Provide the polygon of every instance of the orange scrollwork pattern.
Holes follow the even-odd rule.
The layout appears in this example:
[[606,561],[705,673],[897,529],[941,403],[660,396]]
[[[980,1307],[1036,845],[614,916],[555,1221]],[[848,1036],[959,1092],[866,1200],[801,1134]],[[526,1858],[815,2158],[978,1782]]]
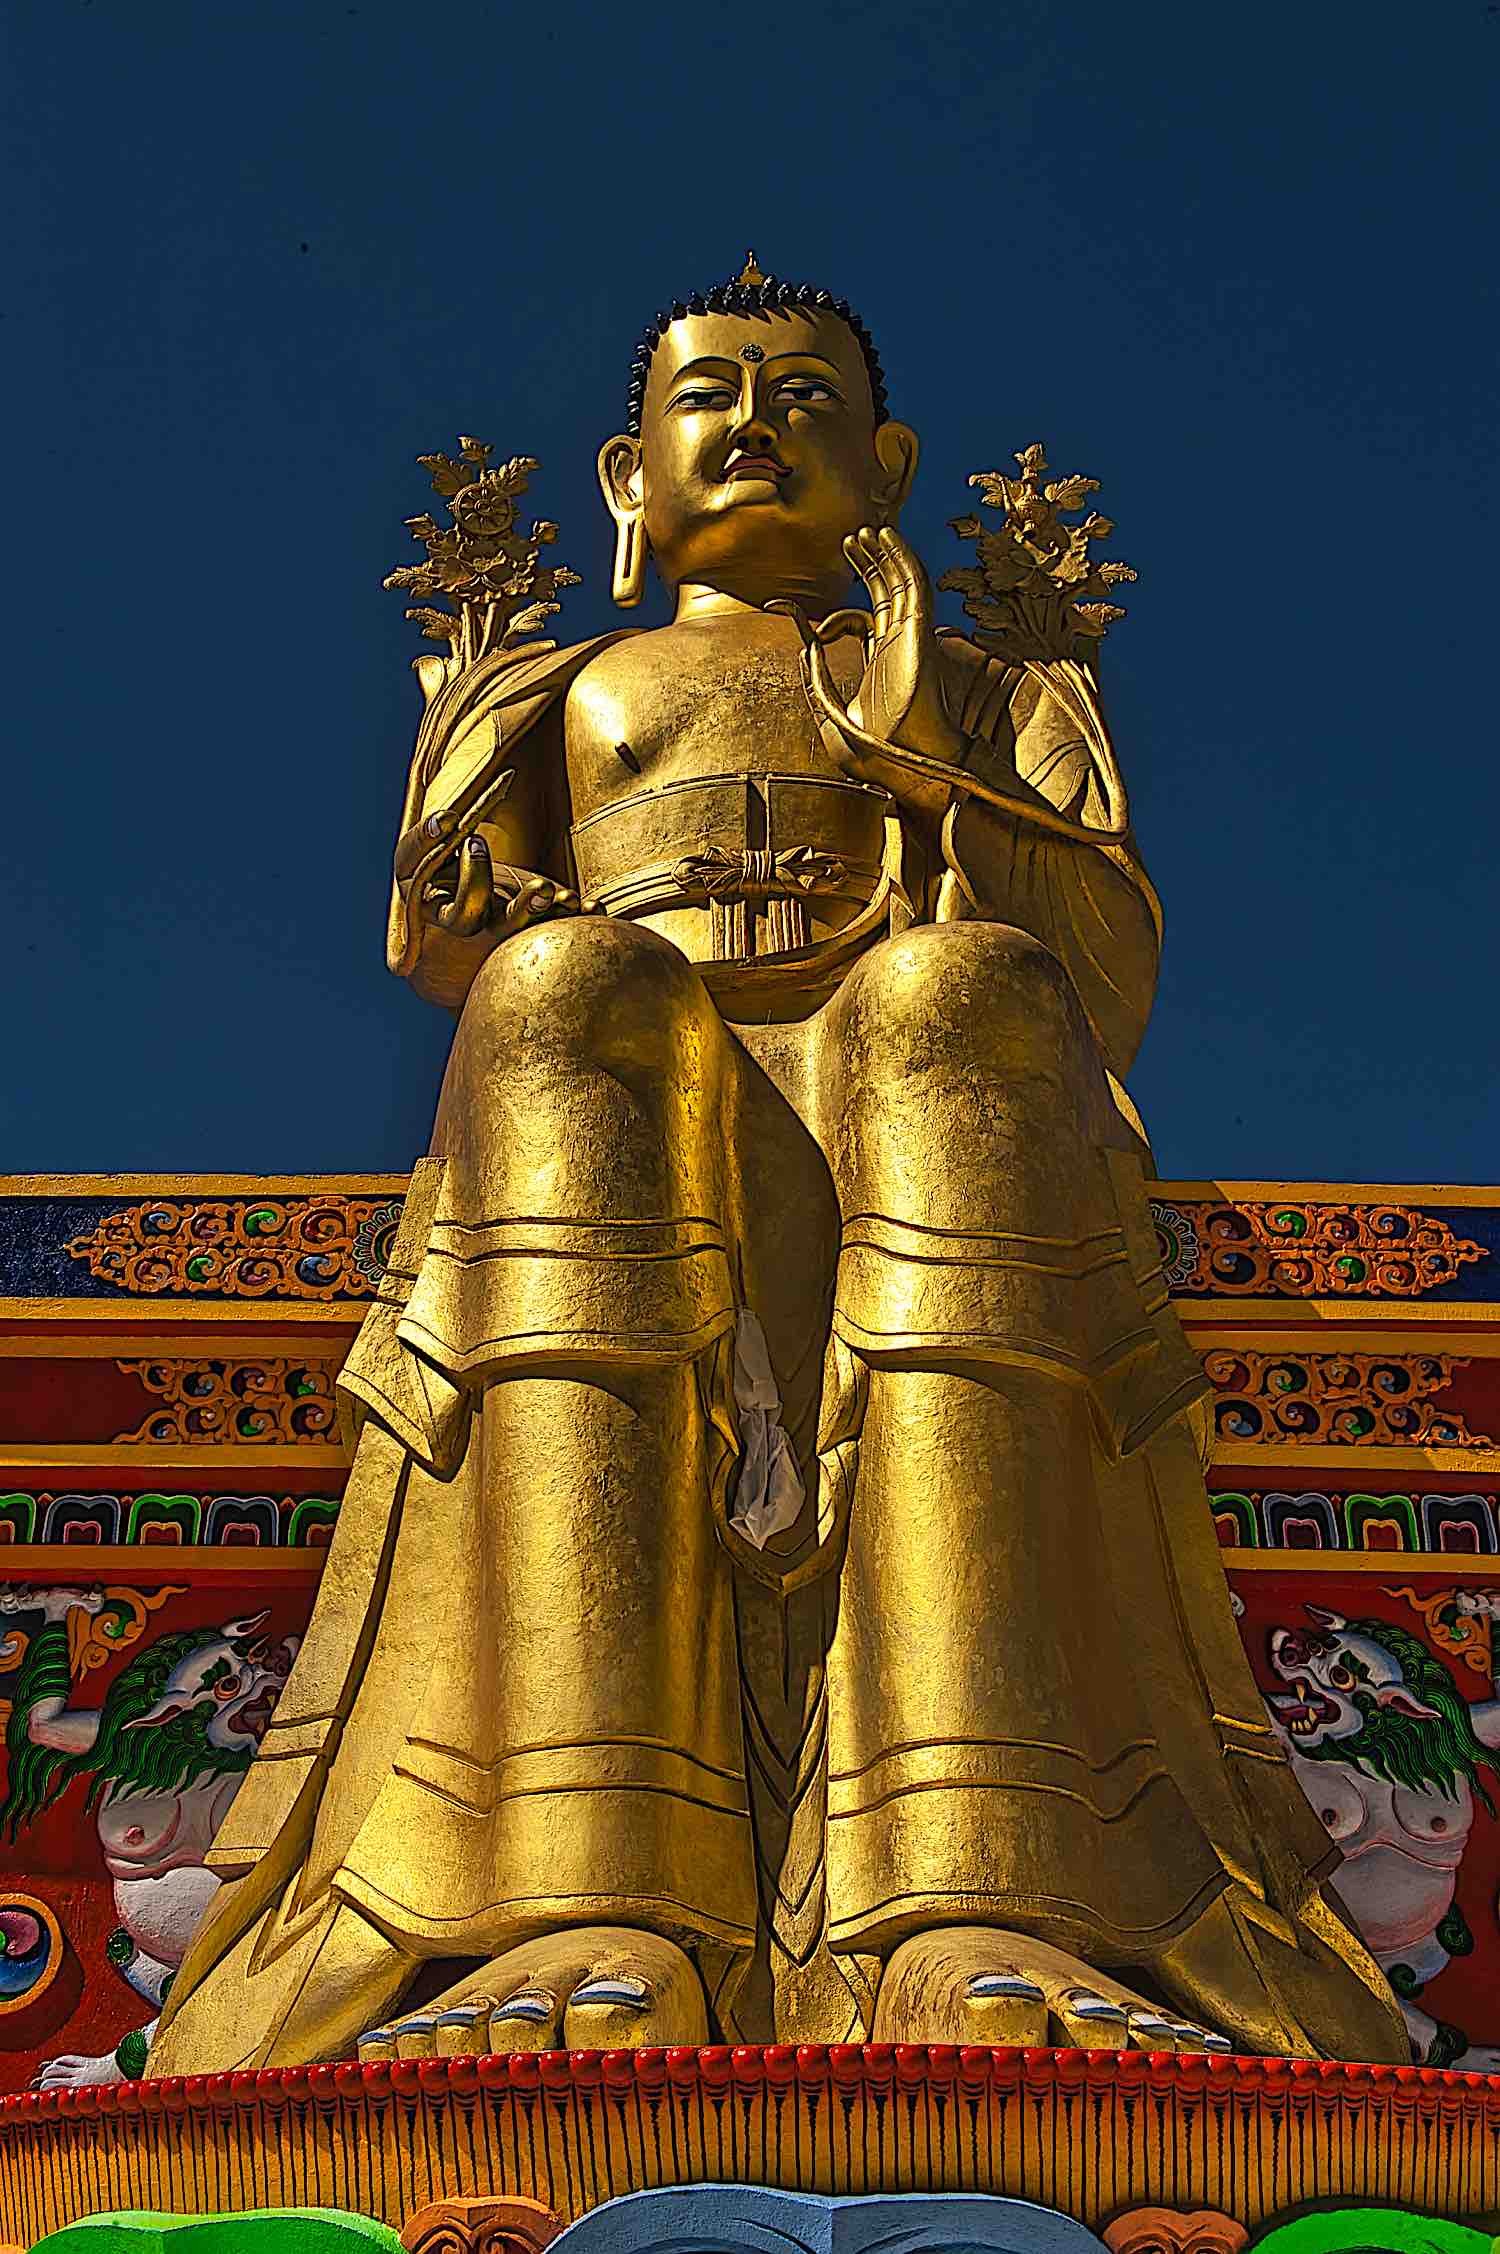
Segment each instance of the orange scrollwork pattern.
[[176,1443],[242,1445],[314,1444],[337,1436],[336,1363],[264,1357],[258,1360],[166,1359],[120,1362],[118,1368],[136,1375],[162,1402],[138,1429],[117,1435],[117,1443]]
[[1444,1219],[1401,1205],[1304,1202],[1162,1201],[1152,1202],[1165,1277],[1173,1293],[1259,1296],[1416,1297],[1454,1281],[1465,1264],[1486,1258],[1485,1246],[1459,1237]]
[[1160,2207],[1139,2207],[1119,2216],[1106,2226],[1102,2235],[1111,2254],[1238,2254],[1248,2244],[1249,2232],[1229,2215],[1210,2209],[1182,2211]]
[[324,1196],[157,1199],[124,1207],[69,1241],[65,1249],[98,1279],[134,1294],[326,1301],[372,1297],[386,1262],[400,1214],[400,1200],[331,1194]]
[[113,1586],[99,1590],[97,1604],[91,1598],[74,1606],[67,1614],[70,1673],[75,1679],[109,1664],[120,1652],[137,1642],[148,1624],[149,1616],[161,1608],[169,1599],[186,1593],[185,1585],[169,1585],[147,1592]]
[[1461,1413],[1436,1405],[1432,1397],[1444,1391],[1467,1360],[1447,1355],[1310,1352],[1281,1353],[1237,1347],[1215,1349],[1204,1355],[1204,1371],[1215,1391],[1213,1410],[1217,1437],[1227,1444],[1303,1443],[1361,1445],[1493,1446],[1488,1436],[1471,1433]]
[[1496,1600],[1490,1593],[1452,1586],[1423,1592],[1407,1585],[1386,1590],[1386,1594],[1406,1601],[1422,1620],[1429,1639],[1489,1684],[1494,1676],[1493,1630]]

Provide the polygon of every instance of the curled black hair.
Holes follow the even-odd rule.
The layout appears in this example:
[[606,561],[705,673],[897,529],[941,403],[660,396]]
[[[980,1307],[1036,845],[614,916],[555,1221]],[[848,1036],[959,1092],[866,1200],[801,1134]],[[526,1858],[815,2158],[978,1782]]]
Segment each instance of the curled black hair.
[[845,300],[813,285],[757,275],[752,280],[736,279],[674,301],[670,308],[659,312],[643,331],[632,360],[628,385],[626,428],[630,436],[639,437],[646,386],[653,354],[670,324],[693,314],[724,313],[752,317],[797,312],[825,315],[840,320],[856,339],[868,373],[877,424],[887,419],[888,403],[885,380],[874,342],[862,319]]

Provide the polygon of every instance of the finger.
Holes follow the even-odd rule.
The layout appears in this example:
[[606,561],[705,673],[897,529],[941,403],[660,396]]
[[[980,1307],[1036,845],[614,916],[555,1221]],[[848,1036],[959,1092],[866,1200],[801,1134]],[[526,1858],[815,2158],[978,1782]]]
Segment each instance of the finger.
[[845,542],[845,550],[865,584],[870,596],[877,635],[884,631],[889,623],[891,598],[883,567],[868,528],[863,528]]
[[471,837],[465,841],[459,853],[454,894],[451,900],[437,910],[437,922],[455,937],[473,936],[481,929],[492,907],[494,894],[492,867],[488,848],[480,837]]
[[893,625],[896,591],[874,528],[866,527],[859,534],[867,560],[868,583],[872,591],[877,632],[888,632]]
[[899,591],[898,616],[902,622],[909,620],[920,631],[930,630],[932,615],[931,589],[925,570],[914,550],[892,528],[884,528],[878,536],[880,549],[888,575]]
[[507,935],[547,916],[553,911],[557,888],[550,879],[533,876],[524,883],[507,909],[501,931]]
[[891,627],[898,631],[906,625],[911,613],[911,579],[905,558],[887,528],[879,528],[871,536],[891,597]]

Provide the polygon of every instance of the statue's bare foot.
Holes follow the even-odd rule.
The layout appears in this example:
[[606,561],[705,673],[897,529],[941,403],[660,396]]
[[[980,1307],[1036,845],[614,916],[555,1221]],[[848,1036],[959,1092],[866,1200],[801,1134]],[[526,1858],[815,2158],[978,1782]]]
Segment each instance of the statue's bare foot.
[[418,2011],[359,2037],[360,2059],[392,2056],[446,2055],[581,2048],[601,2049],[704,2044],[708,2039],[707,2008],[701,1981],[689,1958],[673,1943],[645,1931],[600,1926],[560,1932],[514,1948],[475,1970]]
[[1026,2047],[1053,2044],[1089,2049],[1227,2052],[1232,2046],[1224,2037],[1163,2011],[1119,1982],[1050,1945],[1002,1928],[959,1927],[926,1932],[900,1945],[887,1964],[877,1992],[873,2031],[876,2041],[1002,2044]]

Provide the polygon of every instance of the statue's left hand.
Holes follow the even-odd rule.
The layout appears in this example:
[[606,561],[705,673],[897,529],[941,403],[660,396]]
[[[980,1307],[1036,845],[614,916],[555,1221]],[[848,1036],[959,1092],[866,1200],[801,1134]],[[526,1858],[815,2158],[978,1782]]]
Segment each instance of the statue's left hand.
[[[870,593],[874,626],[854,713],[871,736],[936,758],[958,762],[964,739],[949,717],[945,698],[940,644],[935,631],[931,585],[917,555],[894,529],[866,527],[845,542],[845,554]],[[907,794],[893,776],[879,776],[900,797]]]
[[594,912],[596,905],[541,874],[495,863],[485,840],[476,834],[465,839],[455,855],[422,891],[422,913],[427,920],[455,937],[467,938],[492,928],[501,939],[536,922],[560,916]]

